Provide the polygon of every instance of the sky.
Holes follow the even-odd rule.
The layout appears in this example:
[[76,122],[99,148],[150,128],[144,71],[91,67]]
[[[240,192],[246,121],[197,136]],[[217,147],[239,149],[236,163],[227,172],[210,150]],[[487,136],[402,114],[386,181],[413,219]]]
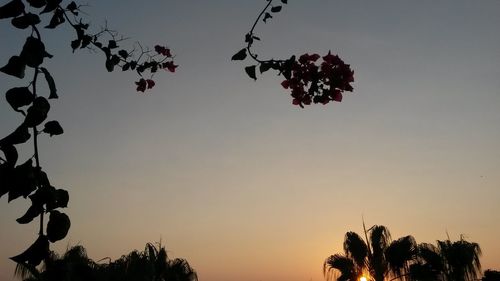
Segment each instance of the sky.
[[[290,1],[267,25],[259,24],[255,32],[263,40],[254,46],[262,58],[284,58],[305,53],[338,53],[355,71],[354,93],[346,94],[342,102],[300,108],[292,105],[289,95],[280,85],[282,78],[270,72],[253,81],[243,71],[251,62],[230,62],[231,56],[243,47],[244,38],[265,0],[159,1],[89,1],[85,10],[95,29],[105,24],[130,38],[123,44],[169,45],[179,66],[175,74],[163,73],[155,76],[156,88],[145,94],[135,92],[134,73],[106,72],[103,56],[84,50],[73,53],[69,45],[74,36],[68,26],[54,32],[43,30],[47,50],[55,56],[45,64],[56,80],[60,98],[52,104],[49,120],[58,120],[66,132],[60,136],[40,138],[41,164],[55,186],[70,190],[68,213],[73,223],[67,238],[55,244],[54,249],[62,252],[69,245],[84,244],[91,259],[115,258],[155,241],[166,245],[170,256],[186,258],[203,281],[323,281],[322,265],[326,257],[341,252],[346,231],[362,232],[362,217],[367,225],[387,225],[394,239],[411,234],[420,242],[463,238],[481,244],[483,269],[500,269],[500,151],[497,146],[500,140],[500,2],[495,0],[472,1],[468,0],[416,1],[382,0],[375,1],[335,0]],[[20,199],[7,204],[7,197],[0,198],[0,280],[12,280],[14,265],[8,258],[19,253],[35,240],[37,224],[19,225],[14,221],[24,213],[29,202]],[[15,31],[5,19],[0,22],[0,65],[19,52],[29,31]],[[23,120],[4,102],[0,102],[0,130],[5,137]],[[0,74],[1,91],[30,83]],[[25,159],[32,153],[30,144],[22,147]]]

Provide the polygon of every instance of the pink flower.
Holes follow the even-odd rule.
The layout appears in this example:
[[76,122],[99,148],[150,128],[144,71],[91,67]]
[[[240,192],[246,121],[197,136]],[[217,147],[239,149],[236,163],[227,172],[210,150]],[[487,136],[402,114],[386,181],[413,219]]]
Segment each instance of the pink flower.
[[142,78],[138,81],[134,83],[138,86],[137,87],[136,90],[141,92],[145,92],[147,85],[147,83],[145,79]]
[[163,66],[164,69],[166,69],[171,72],[175,72],[177,67],[179,66],[177,65],[176,65],[171,61],[167,62],[164,62],[162,66]]
[[148,89],[150,89],[154,87],[155,86],[155,82],[153,80],[149,79],[146,80],[147,88]]

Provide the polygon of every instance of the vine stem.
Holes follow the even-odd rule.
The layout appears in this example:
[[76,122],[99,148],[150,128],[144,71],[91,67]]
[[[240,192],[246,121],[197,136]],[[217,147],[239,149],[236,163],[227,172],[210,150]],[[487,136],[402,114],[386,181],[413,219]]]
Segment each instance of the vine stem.
[[[35,125],[33,128],[32,126],[33,136],[34,154],[36,169],[38,172],[40,169],[39,151],[38,148],[38,131]],[[33,94],[36,99],[37,94],[36,93],[36,85],[39,71],[37,67],[34,70],[34,76],[32,85],[33,93]],[[44,218],[44,212],[40,212],[40,221],[39,236],[43,235],[43,230],[44,222],[43,224]]]
[[[38,145],[38,131],[35,125],[32,127],[33,135],[34,154],[36,169],[36,171],[40,171],[40,163]],[[32,84],[32,92],[35,99],[37,96],[37,87],[36,87],[39,71],[38,67],[34,67],[34,74]],[[43,232],[44,224],[44,214],[43,210],[40,214],[40,221],[39,234],[40,236],[44,235],[44,230]],[[37,36],[40,41],[41,39],[41,35],[39,31],[35,25],[32,25],[32,27]]]
[[[60,4],[58,7],[62,12],[66,20],[72,28],[76,31],[80,30],[79,29],[76,24],[76,23],[71,20],[66,11]],[[99,34],[106,32],[111,35],[111,37],[116,41],[120,41],[128,39],[126,38],[122,38],[118,40],[115,37],[111,31],[107,29],[107,25],[106,25],[103,30],[98,33]],[[138,62],[141,60],[142,56],[146,54],[148,55],[151,60],[152,56],[149,56],[150,51],[148,50],[145,51],[141,45],[139,43],[139,47],[141,48],[141,53],[139,57],[138,57],[136,61]],[[89,43],[91,44],[95,47],[101,51],[106,54],[106,52],[103,47],[96,44],[94,40],[93,40]],[[127,60],[123,58],[119,57],[121,62],[123,63],[127,63]],[[164,58],[161,60],[157,62],[161,64],[167,60],[167,58]],[[139,75],[142,77],[141,73]]]
[[[268,60],[262,60],[258,59],[257,55],[253,53],[251,49],[253,42],[252,37],[248,42],[246,48],[249,55],[253,60],[259,63],[278,62],[284,62],[284,60],[276,60],[272,59]],[[273,1],[274,0],[267,0],[268,2],[266,5],[259,14],[253,24],[250,30],[246,35],[251,37],[254,35],[254,31],[258,23],[267,10],[271,5]]]
[[[257,17],[252,26],[248,34],[249,36],[253,36],[254,32],[255,27],[256,29],[257,24],[266,11],[269,7],[272,4],[273,0],[268,0],[268,2],[266,6],[265,6]],[[258,59],[256,54],[252,53],[251,48],[252,44],[252,40],[249,40],[246,48],[248,52],[248,53],[252,59],[259,63],[263,63],[264,61]]]

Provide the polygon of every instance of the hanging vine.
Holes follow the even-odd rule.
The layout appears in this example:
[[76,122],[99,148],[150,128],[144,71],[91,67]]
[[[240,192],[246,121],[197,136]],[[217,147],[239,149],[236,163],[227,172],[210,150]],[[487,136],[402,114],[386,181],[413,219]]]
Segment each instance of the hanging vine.
[[[54,187],[42,167],[40,157],[38,139],[44,135],[53,136],[63,134],[64,130],[57,120],[46,121],[51,107],[50,101],[59,97],[55,81],[49,70],[43,66],[44,60],[54,57],[46,50],[41,30],[42,25],[45,30],[55,29],[66,22],[74,29],[76,38],[68,44],[75,51],[79,49],[101,50],[105,58],[105,68],[110,72],[118,68],[124,71],[135,71],[140,79],[134,83],[137,91],[143,92],[154,87],[155,83],[152,79],[156,72],[162,69],[174,73],[176,69],[171,51],[167,46],[158,45],[151,49],[144,49],[139,43],[130,50],[123,49],[118,45],[125,39],[116,32],[105,27],[93,34],[89,32],[89,24],[79,17],[81,6],[73,1],[63,7],[62,0],[13,0],[0,7],[0,20],[10,19],[12,26],[20,31],[27,30],[28,36],[19,54],[11,56],[7,63],[0,69],[5,74],[22,80],[30,74],[29,82],[21,82],[20,86],[9,89],[5,94],[6,99],[14,111],[23,116],[23,121],[13,132],[0,140],[0,150],[3,154],[0,158],[0,197],[7,195],[9,202],[22,197],[31,201],[31,205],[23,215],[16,220],[21,224],[32,223],[38,216],[39,220],[38,238],[24,252],[11,258],[15,262],[31,267],[37,266],[49,253],[49,245],[66,237],[71,224],[69,217],[60,210],[66,208],[69,201],[69,194],[67,190]],[[32,140],[33,155],[20,164],[17,146]],[[38,86],[42,75],[45,79],[49,91],[40,90]]]

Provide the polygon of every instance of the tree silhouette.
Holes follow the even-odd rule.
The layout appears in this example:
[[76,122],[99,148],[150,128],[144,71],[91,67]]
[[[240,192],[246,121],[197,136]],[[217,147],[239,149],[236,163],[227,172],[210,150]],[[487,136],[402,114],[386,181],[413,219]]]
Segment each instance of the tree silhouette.
[[437,241],[437,246],[427,243],[417,244],[414,238],[410,235],[391,241],[390,233],[386,227],[376,225],[365,231],[365,240],[359,235],[354,232],[347,232],[344,241],[344,254],[336,254],[327,258],[324,263],[324,273],[328,280],[349,281],[358,281],[363,276],[369,280],[379,281],[388,280],[429,281],[470,281],[477,280],[481,270],[481,265],[479,259],[481,252],[479,245],[473,242],[469,242],[463,239],[453,242],[449,240]]
[[492,270],[489,269],[485,271],[484,274],[483,278],[480,280],[485,281],[500,281],[500,271]]
[[173,259],[169,259],[166,249],[160,244],[156,246],[149,242],[142,252],[136,250],[129,253],[114,261],[107,263],[102,263],[96,262],[88,258],[85,248],[82,246],[75,246],[68,249],[64,255],[60,257],[53,252],[43,261],[41,270],[31,267],[27,267],[23,264],[18,264],[16,271],[16,275],[24,281],[83,281],[87,280],[104,281],[191,281],[197,281],[197,275],[195,271],[186,260],[178,258]]
[[453,242],[449,240],[437,241],[437,247],[432,245],[426,244],[420,245],[416,263],[411,266],[410,271],[412,280],[431,280],[454,281],[468,281],[477,280],[481,270],[481,266],[479,258],[481,254],[481,250],[478,244],[473,242],[467,242],[462,236],[460,240]]
[[388,228],[376,225],[365,231],[366,242],[360,235],[354,232],[347,232],[344,241],[344,254],[336,254],[327,258],[324,263],[324,273],[328,280],[334,279],[338,272],[340,275],[335,280],[342,281],[357,281],[360,277],[364,276],[370,280],[383,281],[388,276],[392,276],[396,278],[404,278],[409,268],[409,262],[413,259],[416,246],[415,239],[411,236],[406,236],[392,242]]

